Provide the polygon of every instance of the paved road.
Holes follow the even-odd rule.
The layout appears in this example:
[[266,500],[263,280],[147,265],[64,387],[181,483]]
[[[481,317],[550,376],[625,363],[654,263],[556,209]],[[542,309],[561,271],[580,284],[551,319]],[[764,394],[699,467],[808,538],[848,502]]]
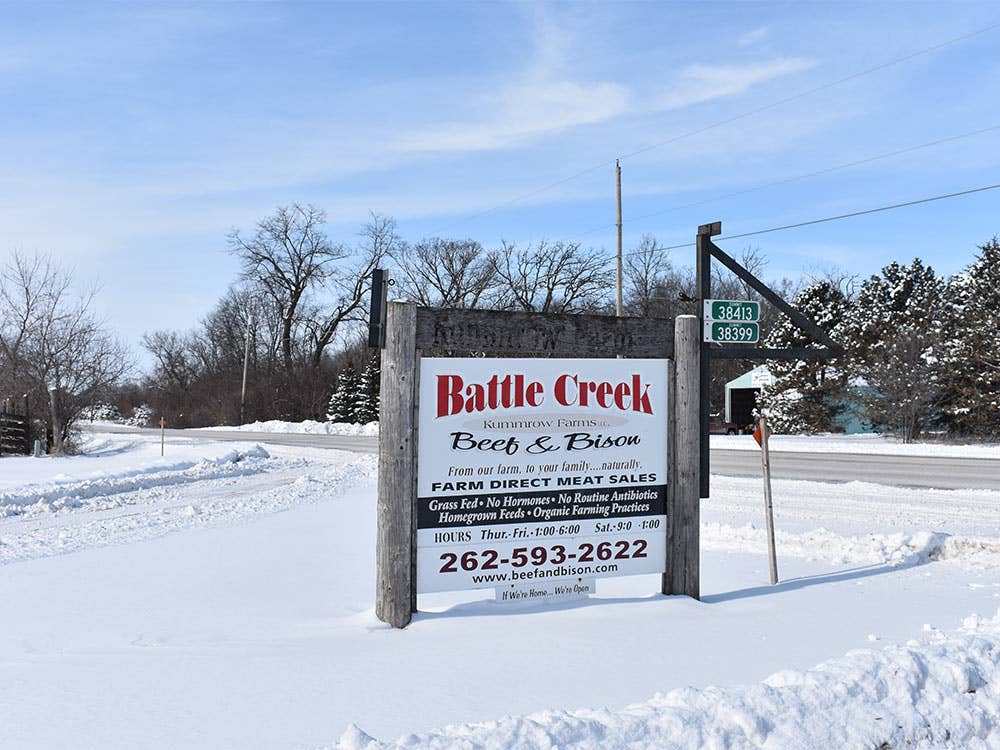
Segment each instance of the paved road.
[[[788,452],[772,451],[772,476],[776,479],[795,479],[830,482],[860,481],[894,486],[948,489],[1000,489],[1000,459],[929,456],[923,457],[868,454]],[[253,441],[284,445],[336,449],[365,453],[376,453],[377,437],[246,432],[218,430],[166,429],[166,434],[171,437],[199,437],[227,441]],[[729,476],[760,477],[760,454],[755,450],[713,449],[711,455],[711,473]],[[94,430],[110,432],[135,432],[134,428],[114,428],[102,426]],[[160,430],[143,430],[157,435]]]
[[[858,481],[905,487],[949,489],[989,489],[1000,490],[1000,459],[927,456],[898,456],[871,454],[782,452],[771,451],[772,476],[776,479],[798,479],[834,482]],[[757,451],[713,449],[710,456],[712,474],[761,477],[760,455]]]

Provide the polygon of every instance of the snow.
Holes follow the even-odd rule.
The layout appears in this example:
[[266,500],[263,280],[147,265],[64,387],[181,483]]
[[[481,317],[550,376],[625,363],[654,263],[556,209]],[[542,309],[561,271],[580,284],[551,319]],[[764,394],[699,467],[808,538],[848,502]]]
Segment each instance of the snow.
[[587,750],[601,748],[788,747],[864,748],[921,747],[989,748],[997,746],[996,712],[1000,697],[1000,613],[991,620],[969,617],[957,633],[946,635],[933,630],[922,640],[878,650],[857,650],[805,672],[787,671],[775,673],[756,686],[735,688],[679,689],[618,710],[548,711],[527,716],[455,726],[389,743],[379,743],[355,726],[350,726],[336,746],[337,750],[388,750],[392,748],[554,748]]
[[[1000,538],[1000,489],[950,490],[907,488],[887,488],[883,485],[861,482],[834,484],[796,480],[772,480],[776,525],[778,529],[800,532],[828,529],[843,537],[858,534],[892,534],[902,531],[912,532],[933,530],[958,536]],[[761,480],[712,475],[712,496],[701,503],[701,520],[718,522],[734,526],[761,522],[763,505]]]
[[300,422],[291,422],[276,420],[257,422],[236,426],[223,426],[203,428],[209,430],[215,430],[277,433],[313,434],[378,436],[379,432],[377,421],[363,424],[320,422],[313,420],[307,420]]
[[[0,459],[5,507],[31,509],[0,518],[0,669],[9,688],[0,692],[0,747],[149,748],[654,747],[998,747],[1000,632],[997,546],[1000,542],[1000,490],[902,490],[858,483],[774,482],[780,584],[768,586],[759,480],[715,477],[712,498],[703,503],[702,601],[656,595],[657,575],[598,581],[598,596],[577,603],[499,605],[488,591],[422,595],[414,622],[403,632],[386,627],[374,617],[375,458],[335,451],[171,437],[161,460],[158,436],[94,434],[89,457]],[[58,495],[74,502],[37,501]]]
[[[770,437],[769,446],[771,451],[842,453],[856,453],[890,455],[976,457],[1000,459],[1000,443],[983,443],[961,444],[938,442],[923,442],[904,444],[892,436],[872,433],[847,435],[832,434],[812,435],[787,435],[777,434]],[[711,435],[711,448],[733,450],[761,450],[751,435]]]
[[[159,440],[118,434],[92,434],[84,437],[89,454],[66,457],[4,457],[3,468],[11,468],[0,482],[0,520],[17,517],[22,523],[0,523],[0,564],[161,536],[168,532],[284,510],[297,504],[316,502],[320,482],[336,493],[358,481],[371,481],[377,471],[374,456],[357,457],[300,448],[295,451],[274,446],[268,450],[254,443],[215,442],[175,437],[165,442],[165,457],[161,457]],[[254,495],[247,497],[238,493],[239,480],[253,480]],[[317,467],[303,455],[321,454],[326,459]]]
[[[55,489],[65,483],[110,481],[130,477],[137,477],[160,472],[172,472],[190,469],[203,462],[216,463],[230,455],[234,449],[232,444],[212,443],[181,438],[172,438],[164,442],[164,457],[160,455],[161,448],[159,438],[137,433],[128,434],[81,433],[76,438],[83,453],[75,456],[4,456],[0,476],[0,497],[9,497],[12,490],[15,495],[26,495],[44,488]],[[0,498],[0,507],[5,504]]]

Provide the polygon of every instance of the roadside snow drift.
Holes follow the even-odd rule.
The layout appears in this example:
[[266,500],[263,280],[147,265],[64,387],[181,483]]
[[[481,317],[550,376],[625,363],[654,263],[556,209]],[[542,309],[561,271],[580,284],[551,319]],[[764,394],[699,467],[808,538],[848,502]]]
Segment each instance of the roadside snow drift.
[[379,432],[379,422],[373,422],[362,424],[321,422],[313,420],[307,420],[299,422],[291,422],[275,420],[257,422],[236,426],[223,426],[203,428],[207,430],[299,434],[316,434],[358,436],[377,436]]
[[258,445],[244,450],[231,449],[219,456],[166,462],[149,467],[115,471],[79,481],[54,481],[46,484],[30,485],[19,491],[0,492],[0,518],[18,515],[48,512],[70,508],[79,508],[88,504],[105,509],[116,505],[115,498],[133,492],[227,477],[244,476],[264,472],[273,467],[266,464],[271,455],[262,447]]
[[931,630],[925,639],[878,650],[857,650],[805,672],[778,672],[756,686],[741,688],[678,689],[617,711],[601,710],[550,711],[489,722],[451,726],[432,733],[406,736],[394,742],[380,743],[352,724],[335,746],[336,750],[460,749],[465,750],[612,750],[658,748],[963,748],[994,748],[1000,746],[1000,612],[991,621],[970,617],[958,633],[947,635]]

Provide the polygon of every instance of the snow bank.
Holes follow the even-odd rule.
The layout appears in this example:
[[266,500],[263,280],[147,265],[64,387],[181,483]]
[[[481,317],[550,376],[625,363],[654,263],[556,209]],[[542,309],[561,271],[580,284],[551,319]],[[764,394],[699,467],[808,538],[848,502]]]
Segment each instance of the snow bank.
[[[773,435],[769,442],[772,451],[801,452],[858,453],[868,454],[895,455],[1000,458],[1000,444],[990,443],[964,445],[932,442],[904,444],[892,436],[876,434],[839,435],[831,434],[817,435]],[[760,450],[752,436],[711,435],[711,448],[731,450]]]
[[272,420],[236,426],[222,426],[202,428],[208,430],[308,434],[377,436],[379,432],[378,422],[372,422],[365,424],[357,424],[322,422],[307,420],[300,422],[288,422],[277,420]]
[[[851,482],[835,484],[811,481],[778,479],[772,481],[776,529],[787,531],[803,532],[815,529],[827,529],[843,535],[866,533],[892,534],[900,531],[913,532],[925,530],[942,531],[957,536],[981,538],[1000,538],[1000,489],[953,489],[898,488],[865,482]],[[712,476],[712,497],[701,502],[701,519],[736,526],[751,522],[759,526],[764,517],[760,478]]]
[[[247,450],[232,449],[220,456],[157,463],[153,466],[115,471],[80,481],[61,481],[57,476],[55,481],[28,486],[21,490],[0,492],[0,518],[51,512],[93,504],[103,510],[117,505],[114,497],[133,492],[227,477],[244,476],[268,471],[266,460],[271,456],[263,447],[257,445]],[[62,461],[80,461],[80,457],[64,457]]]
[[1000,612],[991,620],[970,617],[957,633],[946,635],[928,628],[924,639],[879,650],[857,650],[805,672],[782,671],[751,687],[691,689],[678,689],[619,711],[599,710],[550,711],[480,723],[450,726],[427,734],[405,736],[394,742],[381,743],[352,724],[334,747],[338,750],[387,750],[391,748],[538,749],[583,750],[634,748],[762,748],[850,747],[855,748],[994,748],[1000,746]]
[[[791,557],[826,560],[838,564],[897,565],[911,565],[944,560],[954,561],[977,567],[1000,567],[1000,539],[958,537],[940,532],[921,531],[917,532],[852,536],[839,535],[822,528],[803,533],[775,532],[778,557]],[[766,531],[751,524],[736,528],[718,523],[701,523],[701,542],[706,549],[729,552],[751,552],[766,550]]]
[[212,526],[284,511],[295,507],[329,501],[352,488],[374,482],[378,461],[372,456],[322,451],[324,460],[271,457],[260,445],[247,450],[232,450],[222,456],[204,459],[191,466],[66,484],[55,487],[38,486],[20,494],[6,493],[0,496],[0,565],[149,539],[196,526]]

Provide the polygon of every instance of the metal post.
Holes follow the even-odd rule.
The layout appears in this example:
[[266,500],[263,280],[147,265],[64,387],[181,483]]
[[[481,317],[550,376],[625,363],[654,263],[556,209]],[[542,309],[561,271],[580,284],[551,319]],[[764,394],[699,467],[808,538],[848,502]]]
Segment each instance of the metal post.
[[369,329],[368,346],[372,348],[385,348],[385,332],[387,313],[387,300],[388,286],[393,283],[385,269],[374,269],[372,273],[372,286],[370,294]]
[[771,473],[769,459],[769,438],[765,415],[762,412],[759,423],[763,475],[764,483],[764,491],[766,522],[766,528],[767,532],[770,574],[770,583],[774,586],[778,581],[774,525],[773,518],[771,480]]
[[697,322],[700,353],[700,378],[699,401],[700,427],[700,461],[699,494],[701,498],[709,498],[710,454],[709,434],[710,424],[710,392],[711,374],[709,346],[704,341],[704,300],[711,298],[711,232],[714,225],[701,225],[698,230],[696,241]]
[[241,426],[245,421],[245,401],[247,378],[249,353],[250,349],[250,339],[252,320],[252,312],[249,312],[246,330],[245,347],[242,381],[239,422]]

